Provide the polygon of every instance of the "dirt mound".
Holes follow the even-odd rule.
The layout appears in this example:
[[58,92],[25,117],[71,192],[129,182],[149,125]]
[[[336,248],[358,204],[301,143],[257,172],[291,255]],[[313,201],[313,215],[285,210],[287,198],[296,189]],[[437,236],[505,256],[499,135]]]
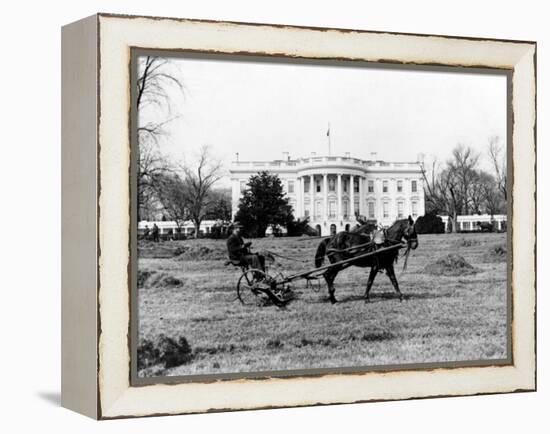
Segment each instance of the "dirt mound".
[[170,288],[184,286],[184,281],[170,274],[163,272],[159,272],[147,270],[139,270],[137,280],[138,288],[149,287],[153,287]]
[[489,251],[484,254],[483,258],[484,262],[506,262],[507,258],[507,247],[505,243],[494,246],[492,246]]
[[150,242],[140,242],[138,246],[138,256],[141,258],[151,258],[155,259],[164,258],[176,258],[188,261],[215,260],[220,260],[225,259],[227,255],[225,245],[219,243],[208,245],[202,244],[201,240],[189,241],[184,243],[178,242],[162,242],[158,243]]
[[154,272],[153,272],[149,270],[138,270],[137,281],[138,288],[140,288],[145,287],[147,282],[151,276]]
[[215,260],[219,260],[226,259],[227,254],[225,248],[221,246],[215,246],[195,245],[191,244],[191,245],[182,246],[182,250],[178,256],[178,259],[188,261],[196,261]]
[[474,274],[480,271],[467,262],[461,255],[455,254],[448,254],[448,255],[429,264],[424,268],[424,272],[435,275],[456,276],[463,275]]
[[455,244],[456,247],[470,247],[475,246],[480,244],[480,242],[478,240],[469,238],[462,238],[458,240],[457,240]]
[[185,337],[181,336],[176,340],[176,339],[161,334],[152,340],[146,339],[141,340],[137,350],[137,361],[138,369],[141,370],[158,365],[162,365],[165,369],[181,365],[190,362],[194,356],[190,345]]
[[170,258],[178,256],[182,254],[186,250],[180,245],[169,242],[161,242],[157,243],[153,242],[140,242],[138,245],[138,256],[141,258]]

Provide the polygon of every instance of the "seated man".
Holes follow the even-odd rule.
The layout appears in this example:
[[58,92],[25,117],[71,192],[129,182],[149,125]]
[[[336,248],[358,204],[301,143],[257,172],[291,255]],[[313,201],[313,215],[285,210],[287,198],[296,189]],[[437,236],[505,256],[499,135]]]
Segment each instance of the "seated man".
[[240,231],[242,227],[239,223],[235,223],[232,229],[232,233],[227,240],[227,246],[229,258],[234,264],[247,265],[253,268],[265,271],[265,259],[262,255],[250,253],[251,242],[245,243],[243,239],[240,235]]

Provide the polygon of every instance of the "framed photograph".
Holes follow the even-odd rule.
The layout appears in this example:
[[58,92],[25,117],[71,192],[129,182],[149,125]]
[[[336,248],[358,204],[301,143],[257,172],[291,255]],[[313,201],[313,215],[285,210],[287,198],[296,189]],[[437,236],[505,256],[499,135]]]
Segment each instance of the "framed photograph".
[[536,390],[535,279],[536,46],[535,42],[98,14],[62,28],[63,77],[62,404],[96,419],[529,391]]

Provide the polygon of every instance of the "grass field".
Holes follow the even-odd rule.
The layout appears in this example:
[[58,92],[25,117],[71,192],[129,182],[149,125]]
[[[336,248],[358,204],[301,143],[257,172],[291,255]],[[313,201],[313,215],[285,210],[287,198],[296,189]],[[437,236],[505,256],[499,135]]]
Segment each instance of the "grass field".
[[[494,255],[495,248],[505,246],[506,234],[446,234],[442,235],[420,235],[418,249],[410,254],[407,271],[400,275],[402,260],[396,266],[401,290],[405,297],[403,303],[397,299],[387,275],[379,273],[371,291],[372,302],[367,304],[362,299],[369,270],[352,267],[340,273],[335,283],[338,303],[332,306],[327,300],[327,289],[323,280],[319,293],[298,280],[292,287],[297,297],[284,310],[273,306],[242,306],[236,298],[236,283],[240,273],[238,268],[225,266],[225,241],[195,240],[140,244],[138,265],[139,271],[138,308],[140,342],[154,341],[162,334],[177,340],[184,336],[190,346],[185,363],[175,366],[152,362],[138,372],[140,376],[206,374],[314,368],[499,359],[507,357],[507,326],[506,255]],[[314,253],[319,241],[294,238],[253,240],[253,247],[307,259],[309,263],[294,263],[279,259],[271,268],[271,272],[288,274],[312,268]],[[453,276],[427,274],[423,268],[450,253],[459,254],[475,267],[476,273]]]

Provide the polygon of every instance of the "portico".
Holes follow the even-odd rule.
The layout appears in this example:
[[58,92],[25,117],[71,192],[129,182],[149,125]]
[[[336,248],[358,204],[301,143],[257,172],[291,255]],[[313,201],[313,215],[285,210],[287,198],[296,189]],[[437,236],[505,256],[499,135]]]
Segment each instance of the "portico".
[[297,178],[301,194],[297,195],[297,203],[296,207],[298,215],[308,217],[311,225],[315,227],[318,224],[322,226],[333,225],[334,231],[344,230],[348,224],[356,222],[355,213],[362,215],[364,212],[360,198],[363,184],[366,178],[359,174],[331,171],[321,172],[305,171],[310,173],[299,174]]

